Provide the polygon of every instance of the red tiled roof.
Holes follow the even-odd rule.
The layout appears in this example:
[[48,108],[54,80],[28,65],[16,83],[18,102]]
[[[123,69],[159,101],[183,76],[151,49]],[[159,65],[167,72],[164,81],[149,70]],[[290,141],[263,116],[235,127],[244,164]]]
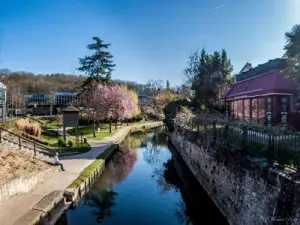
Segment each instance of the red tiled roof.
[[225,96],[225,100],[228,100],[236,98],[250,98],[256,96],[272,94],[293,94],[294,88],[294,84],[290,79],[284,78],[282,74],[277,70],[273,70],[263,74],[237,83],[227,92]]

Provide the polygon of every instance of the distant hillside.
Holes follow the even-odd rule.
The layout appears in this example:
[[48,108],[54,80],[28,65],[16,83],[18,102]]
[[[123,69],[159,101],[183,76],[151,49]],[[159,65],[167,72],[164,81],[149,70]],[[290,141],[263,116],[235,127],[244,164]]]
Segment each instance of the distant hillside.
[[[4,83],[7,87],[7,100],[9,104],[16,105],[24,105],[24,94],[48,94],[52,91],[53,92],[76,92],[80,91],[82,85],[86,77],[81,75],[75,75],[58,73],[52,74],[36,74],[28,72],[12,72],[7,69],[0,69],[0,82]],[[128,88],[134,90],[138,93],[142,92],[150,95],[154,93],[157,88],[157,81],[150,80],[147,84],[140,84],[136,82],[132,81],[124,81],[115,79],[117,80],[112,80],[112,83],[122,84],[126,84]]]

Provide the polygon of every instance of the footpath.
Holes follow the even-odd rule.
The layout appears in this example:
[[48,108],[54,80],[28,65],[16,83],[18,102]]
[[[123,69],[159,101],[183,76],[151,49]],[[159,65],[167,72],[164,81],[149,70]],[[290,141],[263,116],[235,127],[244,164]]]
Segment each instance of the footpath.
[[35,189],[28,193],[21,193],[9,199],[5,200],[0,203],[0,224],[7,225],[12,225],[22,216],[36,205],[42,199],[53,191],[64,191],[79,175],[81,171],[94,161],[96,157],[121,138],[130,131],[131,127],[121,127],[114,135],[108,137],[101,141],[96,141],[88,140],[91,146],[91,150],[89,152],[82,154],[59,157],[61,162],[62,162],[66,171],[60,171],[55,173],[52,177],[36,187]]

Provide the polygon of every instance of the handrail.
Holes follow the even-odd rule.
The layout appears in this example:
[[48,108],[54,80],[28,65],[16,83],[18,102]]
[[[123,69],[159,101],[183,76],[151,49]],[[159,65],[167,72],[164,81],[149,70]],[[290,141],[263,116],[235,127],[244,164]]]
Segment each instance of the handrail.
[[48,148],[45,146],[44,146],[37,142],[31,140],[20,135],[14,133],[5,129],[2,127],[0,127],[0,138],[2,138],[2,131],[6,132],[14,136],[19,138],[20,139],[24,140],[34,145],[33,146],[35,149],[35,146],[41,147],[43,149],[41,150],[45,150],[49,151],[50,154],[53,150],[53,149]]

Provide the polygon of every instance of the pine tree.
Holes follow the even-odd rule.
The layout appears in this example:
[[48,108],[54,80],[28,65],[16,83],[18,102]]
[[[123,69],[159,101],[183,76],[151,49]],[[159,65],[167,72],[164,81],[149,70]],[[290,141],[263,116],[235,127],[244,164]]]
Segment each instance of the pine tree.
[[111,79],[111,74],[114,69],[115,65],[113,62],[113,56],[107,50],[110,45],[111,44],[104,44],[102,40],[101,39],[97,37],[93,37],[92,40],[93,38],[94,43],[88,45],[87,47],[89,50],[94,52],[93,55],[89,56],[85,56],[84,58],[80,58],[79,61],[80,67],[77,69],[82,72],[83,72],[88,76],[86,80],[83,85],[84,88],[94,82],[99,83],[108,83]]
[[294,78],[299,84],[300,82],[300,24],[296,24],[298,25],[294,25],[290,32],[285,32],[286,44],[283,50],[286,50],[284,57],[287,61],[288,66],[287,67],[285,71],[285,74],[289,77]]
[[185,71],[188,75],[192,77],[192,82],[191,88],[194,92],[194,102],[199,106],[211,107],[215,104],[220,101],[220,96],[224,93],[227,88],[230,81],[230,76],[233,68],[225,50],[220,51],[214,51],[213,54],[208,54],[203,48],[201,53],[196,52],[190,57],[190,61]]
[[170,90],[170,83],[168,79],[166,82],[166,89],[169,90]]

